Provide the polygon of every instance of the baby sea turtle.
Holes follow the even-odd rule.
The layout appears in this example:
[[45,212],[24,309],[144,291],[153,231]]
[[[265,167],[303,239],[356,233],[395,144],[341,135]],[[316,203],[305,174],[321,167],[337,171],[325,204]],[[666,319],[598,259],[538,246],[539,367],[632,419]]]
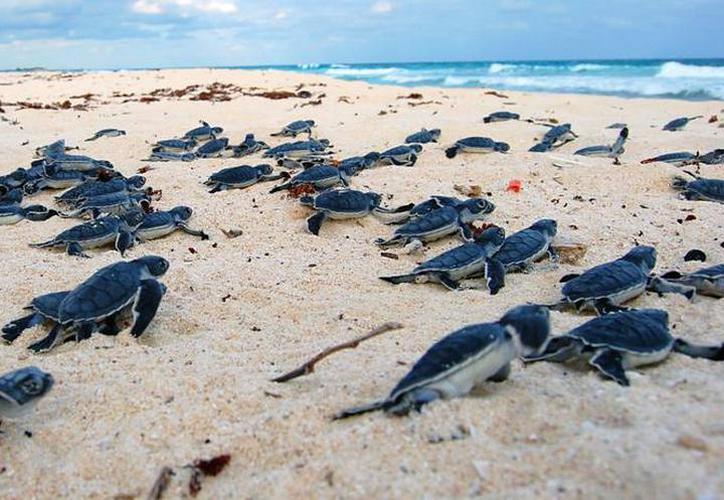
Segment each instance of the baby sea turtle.
[[503,266],[506,272],[527,271],[533,263],[548,255],[553,261],[557,260],[557,255],[551,245],[553,240],[557,233],[557,222],[552,219],[540,219],[530,226],[507,237],[499,251],[492,257]]
[[135,234],[138,239],[142,241],[146,241],[163,237],[177,230],[180,230],[188,234],[199,237],[203,240],[209,239],[209,236],[204,232],[200,230],[195,230],[188,227],[187,223],[193,214],[193,210],[189,207],[185,206],[177,206],[170,210],[166,211],[156,211],[146,214],[142,222],[137,228]]
[[64,155],[66,151],[74,148],[67,148],[66,144],[64,139],[60,139],[52,143],[42,146],[36,148],[34,154],[36,158],[50,158],[59,156]]
[[620,309],[618,306],[638,296],[646,290],[650,274],[656,263],[656,250],[652,246],[636,246],[622,257],[616,260],[596,266],[579,275],[569,275],[562,289],[563,300],[552,307],[557,307],[572,304],[579,311],[592,307],[598,314],[603,314]]
[[132,246],[134,241],[134,233],[144,220],[145,215],[142,210],[134,209],[117,216],[106,216],[72,227],[62,232],[52,239],[41,243],[29,244],[33,248],[43,248],[64,247],[69,256],[89,257],[83,250],[101,247],[112,244],[117,251],[123,256],[126,250]]
[[64,154],[42,160],[38,160],[38,164],[43,165],[46,169],[50,164],[59,170],[94,171],[98,169],[113,169],[113,164],[106,160],[97,160],[88,156],[82,155],[70,155]]
[[276,180],[282,177],[281,175],[273,175],[273,170],[270,164],[261,164],[256,166],[251,166],[245,165],[223,169],[211,175],[204,183],[213,188],[208,192],[215,193],[223,190],[238,189],[242,189],[263,181],[271,181]]
[[358,174],[360,171],[373,168],[379,160],[380,154],[376,152],[370,152],[363,156],[350,157],[342,160],[337,164],[338,169],[346,171],[350,176]]
[[416,162],[419,154],[423,148],[420,144],[408,144],[406,145],[397,146],[380,153],[377,165],[413,166]]
[[312,139],[306,141],[298,141],[290,143],[286,143],[266,150],[263,155],[264,157],[283,158],[305,158],[311,156],[329,154],[325,151],[330,145],[329,140],[325,139],[316,140]]
[[716,149],[712,151],[700,156],[699,159],[700,162],[709,165],[717,165],[724,164],[724,149]]
[[411,243],[435,241],[451,234],[460,233],[466,241],[472,237],[472,233],[468,226],[469,223],[482,218],[494,211],[495,205],[487,200],[479,198],[474,198],[453,206],[446,206],[431,211],[406,223],[395,230],[392,237],[388,240],[380,239],[375,242],[382,248],[398,245],[406,245]]
[[480,233],[472,241],[447,251],[420,264],[411,273],[403,275],[380,277],[380,279],[394,284],[407,283],[440,283],[450,290],[457,290],[460,286],[460,281],[481,272],[486,278],[491,293],[498,293],[500,282],[504,274],[504,268],[489,260],[501,247],[505,239],[505,233],[503,229],[498,227],[490,227]]
[[686,172],[694,178],[693,182],[681,177],[674,177],[672,184],[673,189],[680,192],[682,197],[688,200],[711,201],[720,203],[724,203],[724,180],[720,179],[705,178],[697,176],[689,172]]
[[254,134],[250,133],[245,136],[244,141],[237,146],[233,147],[233,157],[242,157],[247,156],[266,149],[270,149],[269,145],[262,141],[256,141]]
[[549,129],[539,143],[528,150],[531,152],[546,152],[559,147],[571,141],[575,140],[578,136],[572,131],[571,123],[565,123],[565,124],[554,126]]
[[196,159],[196,154],[193,152],[188,152],[180,153],[165,151],[159,148],[155,148],[149,156],[149,158],[143,161],[157,161],[161,162],[178,161],[188,162],[192,161]]
[[624,146],[629,134],[629,128],[623,128],[614,144],[609,146],[605,145],[587,147],[576,151],[573,155],[578,155],[590,157],[595,157],[614,158],[614,164],[621,164],[619,159],[625,150]]
[[279,132],[270,134],[273,136],[295,137],[300,134],[305,133],[309,134],[311,136],[312,132],[312,128],[316,126],[315,121],[313,120],[299,120],[288,124]]
[[53,386],[54,380],[52,376],[34,366],[30,366],[13,371],[0,376],[0,419],[6,419],[13,420],[28,414],[35,406],[41,398],[47,394]]
[[118,214],[134,208],[140,208],[146,210],[150,208],[152,196],[144,192],[126,192],[122,191],[106,194],[98,195],[84,200],[68,212],[59,213],[60,216],[65,218],[90,216],[95,218],[102,214]]
[[310,196],[304,196],[299,199],[301,203],[314,209],[316,213],[307,219],[307,226],[310,233],[318,235],[322,224],[326,219],[341,220],[360,218],[372,213],[392,212],[392,210],[380,207],[382,196],[376,193],[345,189],[326,191],[314,197]]
[[23,220],[27,220],[37,222],[46,220],[54,216],[59,215],[57,211],[48,208],[42,205],[29,205],[24,207],[14,204],[0,205],[0,225],[6,225],[15,224]]
[[91,137],[85,140],[87,142],[96,140],[102,137],[117,137],[126,135],[126,131],[113,128],[103,129],[98,131]]
[[170,140],[161,140],[154,144],[154,151],[158,150],[162,152],[179,153],[187,152],[193,150],[197,146],[197,142],[194,140],[168,139]]
[[216,138],[218,139],[213,139],[200,146],[195,153],[197,158],[217,158],[222,156],[228,145],[228,138]]
[[422,406],[438,399],[449,399],[464,396],[475,387],[488,381],[501,382],[509,378],[511,362],[522,355],[528,356],[538,351],[545,342],[550,332],[549,313],[545,308],[533,305],[522,305],[510,310],[498,321],[467,326],[448,335],[433,345],[415,364],[406,376],[402,378],[386,399],[367,405],[344,410],[336,415],[334,419],[341,419],[380,409],[391,415],[405,415],[414,410],[419,411]]
[[128,178],[119,177],[105,182],[93,180],[87,181],[82,184],[68,190],[55,198],[58,203],[69,205],[75,205],[87,199],[102,195],[121,192],[130,193],[139,191],[146,184],[146,178],[140,175],[136,175]]
[[668,163],[677,166],[684,166],[696,163],[698,163],[698,154],[694,154],[689,152],[676,152],[672,153],[667,153],[643,160],[639,163],[644,164],[659,162]]
[[[169,269],[169,261],[157,256],[145,256],[128,262],[122,261],[102,268],[66,295],[58,305],[56,325],[45,338],[29,347],[34,352],[48,351],[66,340],[73,338],[78,342],[88,338],[99,329],[98,325],[127,311],[132,311],[131,335],[135,337],[141,336],[155,315],[166,290],[165,286],[157,280]],[[114,329],[106,334],[116,334],[118,329]]]
[[542,353],[524,357],[524,361],[529,362],[546,360],[556,362],[564,362],[578,358],[584,358],[604,376],[614,380],[625,387],[631,385],[625,371],[638,366],[657,363],[665,359],[672,351],[681,353],[694,358],[704,358],[717,361],[724,361],[724,345],[706,346],[692,344],[685,340],[673,337],[669,331],[667,311],[652,309],[641,309],[614,313],[593,319],[563,335],[551,338]]
[[201,126],[188,131],[184,134],[183,138],[188,140],[199,141],[204,141],[214,139],[223,132],[223,128],[219,127],[213,127],[204,121],[200,121]]
[[[659,279],[663,280],[663,286],[672,283],[679,287],[684,287],[696,293],[720,298],[724,297],[724,263],[707,267],[688,273],[682,273],[678,271],[670,271],[653,279]],[[674,292],[681,293],[681,289],[675,289]]]
[[689,122],[704,117],[701,115],[690,117],[683,117],[675,119],[669,122],[663,126],[663,130],[668,131],[679,131],[683,129]]
[[430,129],[422,128],[421,131],[415,133],[408,136],[405,140],[405,144],[424,144],[432,142],[437,143],[442,131],[439,129]]
[[22,203],[24,196],[24,191],[19,188],[15,188],[0,194],[0,205],[19,205]]
[[494,112],[483,118],[484,123],[490,123],[506,121],[511,120],[520,120],[520,115],[516,113],[505,111],[497,111],[499,112]]
[[499,152],[504,153],[510,150],[510,146],[504,142],[497,142],[492,139],[485,137],[468,137],[459,140],[451,147],[446,149],[445,153],[448,158],[453,158],[460,153],[486,153]]
[[349,175],[346,171],[329,165],[315,165],[301,172],[293,177],[286,183],[276,186],[269,191],[273,193],[283,190],[287,190],[295,186],[303,184],[311,184],[316,190],[321,190],[329,188],[339,184],[346,186],[348,185]]

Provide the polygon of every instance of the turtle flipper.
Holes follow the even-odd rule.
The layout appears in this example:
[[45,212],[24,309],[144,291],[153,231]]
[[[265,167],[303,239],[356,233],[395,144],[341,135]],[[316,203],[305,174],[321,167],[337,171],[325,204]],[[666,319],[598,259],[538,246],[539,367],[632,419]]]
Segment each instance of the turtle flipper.
[[340,420],[370,412],[380,410],[384,408],[386,401],[378,401],[369,404],[350,408],[341,411],[335,414],[332,418],[334,420]]
[[673,347],[673,351],[681,353],[693,358],[703,358],[718,361],[724,361],[724,344],[713,346],[705,346],[693,344],[680,338],[676,338]]
[[620,306],[613,304],[610,300],[606,299],[595,300],[593,306],[596,312],[600,316],[614,312],[625,311],[630,310],[630,308]]
[[407,275],[389,276],[382,276],[378,278],[382,280],[394,284],[411,283],[415,283],[418,275],[412,274],[405,274]]
[[654,276],[648,280],[646,289],[661,295],[668,293],[675,293],[683,295],[688,299],[692,300],[696,293],[696,288],[694,287],[671,282],[662,277]]
[[73,242],[68,244],[66,250],[67,254],[71,256],[75,256],[85,258],[90,258],[90,256],[86,254],[83,250],[82,246],[78,242]]
[[115,247],[118,252],[123,256],[128,248],[132,247],[134,240],[134,236],[130,232],[126,231],[122,231],[118,233],[115,242]]
[[6,324],[2,329],[3,334],[1,338],[7,343],[11,343],[19,337],[25,330],[33,327],[43,322],[43,318],[41,314],[33,313]]
[[162,298],[165,294],[166,288],[163,284],[156,280],[142,280],[139,292],[133,305],[133,315],[134,321],[130,334],[137,338],[141,336],[151,322],[157,311]]
[[279,185],[272,188],[269,192],[270,194],[273,193],[280,191],[289,189],[291,187],[291,183],[286,183]]
[[629,380],[626,375],[622,362],[622,357],[620,353],[610,349],[599,349],[589,361],[589,363],[600,371],[605,376],[614,380],[622,386],[629,386],[630,384]]
[[445,153],[446,157],[451,159],[455,157],[456,156],[458,152],[458,148],[456,145],[445,150]]
[[209,238],[208,234],[207,234],[202,230],[196,230],[189,228],[186,224],[182,223],[179,223],[178,226],[182,231],[188,234],[199,237],[203,240],[208,240]]
[[539,353],[521,358],[525,363],[529,363],[541,361],[557,362],[562,363],[574,358],[578,353],[578,345],[572,338],[564,336],[550,338],[543,350]]
[[454,291],[460,289],[460,283],[452,278],[447,272],[438,272],[440,273],[435,273],[435,277],[439,280],[440,283],[448,289]]
[[221,191],[225,189],[223,187],[222,189],[222,184],[216,183],[218,184],[213,185],[212,189],[208,192],[211,193],[216,193]]
[[39,341],[28,346],[28,349],[36,353],[45,352],[52,350],[60,341],[59,335],[61,329],[61,325],[56,323],[50,331],[47,336]]
[[398,400],[394,402],[386,402],[383,407],[386,413],[398,416],[402,416],[407,415],[411,410],[418,411],[425,405],[440,398],[441,394],[437,391],[426,387],[421,387],[406,394]]
[[318,235],[322,224],[328,216],[324,212],[320,211],[307,219],[307,227],[310,233],[314,235]]
[[497,294],[499,290],[505,286],[505,275],[506,273],[505,268],[502,263],[494,259],[487,259],[485,264],[484,273],[486,283],[491,295]]

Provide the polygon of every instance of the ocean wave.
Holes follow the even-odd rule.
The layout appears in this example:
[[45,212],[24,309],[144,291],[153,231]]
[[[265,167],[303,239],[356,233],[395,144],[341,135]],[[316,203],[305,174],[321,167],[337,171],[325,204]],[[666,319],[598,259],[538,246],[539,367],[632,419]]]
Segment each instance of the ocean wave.
[[345,68],[339,67],[337,68],[331,68],[325,71],[325,73],[331,76],[356,77],[370,77],[388,75],[404,71],[400,68],[393,67],[385,68],[353,68],[349,67]]
[[599,71],[604,70],[610,68],[610,66],[598,64],[584,63],[580,63],[582,64],[577,64],[570,67],[570,71],[575,72],[580,72]]
[[318,69],[321,65],[317,63],[309,63],[307,64],[300,64],[296,66],[300,69],[306,70],[313,69]]
[[518,65],[512,64],[493,63],[488,70],[490,74],[495,74],[513,71],[518,67]]
[[699,66],[670,61],[663,64],[655,77],[662,78],[724,78],[724,67],[710,66]]

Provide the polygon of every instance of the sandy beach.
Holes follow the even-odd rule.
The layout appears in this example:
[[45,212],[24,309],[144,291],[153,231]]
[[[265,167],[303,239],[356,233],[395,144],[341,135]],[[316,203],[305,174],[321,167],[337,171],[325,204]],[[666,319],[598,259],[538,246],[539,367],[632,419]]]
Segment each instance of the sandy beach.
[[[165,498],[188,497],[188,463],[228,452],[232,462],[219,476],[204,480],[198,498],[644,498],[711,499],[724,497],[724,372],[721,364],[674,354],[664,363],[630,371],[631,388],[607,381],[585,366],[516,363],[510,379],[460,399],[432,403],[420,413],[399,419],[379,413],[339,422],[329,420],[336,410],[384,397],[433,342],[465,324],[497,320],[507,309],[527,301],[546,303],[558,299],[560,277],[621,256],[637,242],[658,248],[657,271],[701,267],[682,258],[691,249],[703,249],[711,265],[724,262],[724,212],[721,204],[680,200],[668,184],[682,169],[662,163],[640,164],[641,159],[672,151],[707,151],[722,147],[724,103],[507,92],[503,98],[479,89],[408,88],[381,86],[285,72],[199,69],[125,72],[55,73],[0,73],[2,175],[30,163],[35,148],[61,138],[94,158],[110,160],[126,176],[149,164],[148,184],[164,193],[156,208],[189,205],[196,211],[190,225],[212,236],[206,242],[180,232],[130,249],[129,259],[152,253],[169,258],[168,291],[148,332],[138,341],[127,333],[64,345],[45,355],[30,355],[25,346],[43,336],[37,328],[10,346],[0,345],[0,374],[31,363],[53,374],[57,384],[30,416],[0,426],[0,498],[146,498],[162,466],[176,468]],[[315,136],[330,139],[338,159],[393,147],[422,127],[443,129],[440,143],[427,145],[414,168],[384,167],[363,172],[351,181],[352,188],[381,192],[389,206],[421,201],[431,194],[456,195],[453,185],[478,185],[497,208],[488,220],[512,233],[543,217],[557,218],[560,238],[585,244],[589,250],[579,265],[540,263],[532,273],[508,275],[506,287],[496,296],[477,290],[450,292],[436,285],[389,285],[377,276],[406,272],[419,262],[458,244],[454,238],[432,243],[419,254],[385,258],[373,242],[394,230],[374,218],[325,223],[318,238],[305,231],[309,210],[285,195],[268,193],[272,183],[210,195],[202,182],[221,167],[263,163],[261,157],[165,163],[144,163],[154,141],[181,135],[202,120],[220,126],[235,145],[249,132],[275,146],[283,140],[269,135],[297,118],[316,120]],[[112,250],[93,251],[91,259],[76,259],[59,252],[28,248],[29,243],[47,240],[76,221],[55,218],[0,227],[0,325],[14,319],[35,295],[70,288],[120,257]],[[645,295],[631,305],[667,309],[675,334],[700,343],[722,342],[724,303],[713,298]],[[526,152],[546,128],[521,121],[482,124],[486,113],[509,110],[526,117],[571,122],[579,139],[548,155]],[[405,326],[324,360],[312,374],[281,385],[269,381],[327,347],[360,335],[389,320]],[[631,135],[619,167],[607,159],[572,156],[582,146],[613,143],[618,131],[604,128],[615,121],[629,124]],[[477,134],[510,143],[509,154],[445,156],[444,149],[458,139]],[[562,334],[592,316],[552,312],[553,332]],[[662,132],[661,126],[675,117],[705,115],[678,133]],[[111,127],[126,130],[127,136],[82,142],[98,130]],[[724,179],[724,167],[701,165],[702,176]],[[256,94],[272,91],[303,95],[274,100]],[[44,191],[31,202],[51,205],[54,192]],[[40,103],[59,109],[34,109],[7,103]],[[505,189],[514,178],[523,182],[519,194]],[[242,230],[242,236],[228,239],[223,230]]]

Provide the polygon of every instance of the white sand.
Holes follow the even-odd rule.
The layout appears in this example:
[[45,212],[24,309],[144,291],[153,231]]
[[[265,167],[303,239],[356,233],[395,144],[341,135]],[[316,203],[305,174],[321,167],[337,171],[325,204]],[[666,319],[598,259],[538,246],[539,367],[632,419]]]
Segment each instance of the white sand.
[[[33,413],[19,422],[3,422],[0,438],[0,495],[4,498],[80,498],[145,497],[163,465],[180,466],[201,457],[231,452],[233,461],[220,476],[204,481],[201,498],[335,497],[644,498],[714,498],[724,495],[724,375],[721,364],[674,355],[662,364],[630,372],[630,389],[605,380],[589,369],[542,363],[526,368],[516,364],[510,380],[463,399],[432,404],[420,415],[394,419],[377,413],[338,423],[328,419],[336,410],[382,397],[436,339],[467,323],[496,320],[506,309],[525,301],[549,301],[557,298],[558,277],[620,256],[637,241],[658,247],[658,270],[697,267],[682,260],[689,248],[702,248],[712,264],[722,262],[723,205],[678,200],[667,184],[680,169],[664,164],[639,165],[641,158],[672,151],[706,151],[722,146],[722,129],[699,119],[680,133],[661,132],[660,125],[678,116],[722,114],[722,103],[514,93],[504,100],[476,90],[378,87],[290,73],[204,70],[90,73],[63,80],[52,74],[0,74],[0,100],[52,102],[88,92],[100,94],[90,111],[19,110],[0,104],[19,127],[0,121],[1,173],[29,163],[34,148],[62,137],[92,157],[108,159],[128,176],[144,165],[150,141],[178,136],[202,119],[223,127],[234,144],[252,131],[262,140],[293,119],[316,119],[318,136],[331,139],[341,158],[387,148],[423,126],[443,129],[442,144],[427,146],[415,168],[380,168],[354,178],[353,187],[395,195],[390,204],[418,201],[433,193],[454,194],[452,184],[480,184],[498,207],[490,220],[513,232],[544,216],[557,218],[561,235],[590,245],[580,266],[542,267],[529,275],[509,275],[507,286],[494,298],[480,291],[448,292],[437,286],[392,286],[377,280],[378,275],[399,273],[457,243],[453,239],[431,244],[424,256],[381,257],[372,241],[392,231],[371,217],[355,222],[327,222],[317,238],[304,232],[308,210],[284,196],[267,194],[270,184],[210,196],[201,182],[219,168],[243,163],[236,160],[200,160],[193,163],[154,163],[147,183],[163,190],[162,209],[185,203],[197,210],[191,224],[212,234],[209,242],[180,233],[131,249],[129,258],[155,253],[171,260],[167,296],[146,335],[138,342],[126,334],[65,345],[46,355],[29,355],[25,347],[42,335],[35,329],[11,346],[0,346],[0,373],[33,363],[54,375],[58,384]],[[34,295],[71,287],[119,257],[109,250],[84,260],[26,246],[54,235],[72,223],[58,219],[0,227],[2,324],[16,317]],[[292,91],[301,82],[314,94],[325,93],[322,106],[294,107],[307,100],[240,97],[220,104],[167,98],[147,104],[110,97],[113,92],[138,93],[216,82]],[[700,342],[722,341],[724,302],[702,297],[689,304],[682,297],[645,295],[632,305],[668,309],[675,333]],[[546,129],[522,122],[483,125],[483,115],[501,109],[572,122],[580,139],[547,156],[525,152]],[[321,362],[315,374],[281,385],[268,381],[327,346],[357,336],[385,321],[400,321],[406,326]],[[621,167],[608,160],[573,157],[572,152],[584,146],[613,142],[617,132],[603,127],[621,121],[631,125],[631,138]],[[481,134],[511,143],[511,154],[445,158],[443,151],[454,139]],[[590,318],[553,312],[553,330],[560,333]],[[81,140],[108,126],[126,129],[128,136],[86,143]],[[398,97],[413,91],[440,103],[412,107]],[[180,471],[167,493],[169,498],[184,496],[186,475]],[[470,433],[463,439],[432,444],[428,440],[460,433],[461,426]],[[521,194],[504,191],[510,178],[524,181]],[[550,165],[555,157],[583,163],[561,169]],[[723,178],[724,168],[702,166],[703,175]],[[221,229],[243,229],[243,236],[228,240]],[[32,202],[51,203],[49,193]],[[690,213],[696,220],[676,223]],[[260,163],[258,155],[242,162]]]

